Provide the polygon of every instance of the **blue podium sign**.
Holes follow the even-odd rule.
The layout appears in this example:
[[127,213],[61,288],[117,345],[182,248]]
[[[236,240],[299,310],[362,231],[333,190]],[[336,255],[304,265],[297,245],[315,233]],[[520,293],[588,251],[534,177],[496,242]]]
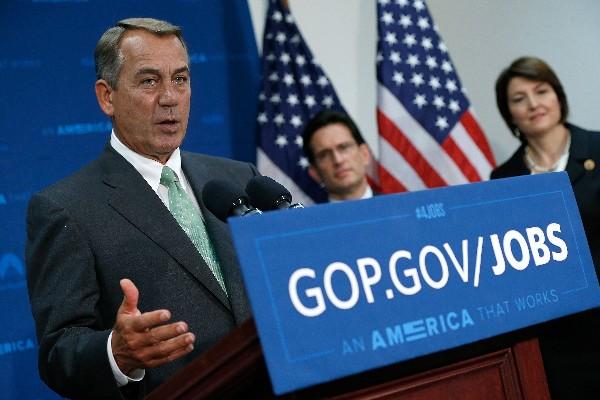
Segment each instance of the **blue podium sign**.
[[274,390],[278,394],[457,346],[599,306],[600,291],[573,193],[566,173],[552,173],[394,195],[380,196],[367,200],[322,205],[229,220]]

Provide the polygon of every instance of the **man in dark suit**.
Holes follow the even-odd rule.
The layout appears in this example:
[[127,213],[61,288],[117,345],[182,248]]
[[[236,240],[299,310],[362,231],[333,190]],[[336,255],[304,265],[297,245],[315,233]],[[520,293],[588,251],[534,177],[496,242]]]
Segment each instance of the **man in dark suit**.
[[312,179],[323,186],[328,193],[329,201],[337,201],[369,198],[373,196],[373,192],[367,181],[367,169],[371,160],[370,151],[357,126],[347,114],[339,111],[331,110],[323,110],[315,115],[307,124],[303,132],[303,150],[309,162],[308,172]]
[[200,194],[206,181],[217,178],[243,186],[258,171],[250,164],[180,151],[187,127],[191,92],[188,54],[179,28],[163,21],[144,18],[122,20],[104,33],[97,45],[95,54],[97,78],[95,89],[100,108],[112,119],[113,130],[110,141],[99,158],[74,175],[51,186],[32,198],[27,217],[28,238],[26,252],[29,294],[40,346],[39,355],[39,374],[51,388],[63,396],[86,399],[101,398],[141,397],[208,348],[251,315],[228,228],[204,208]]

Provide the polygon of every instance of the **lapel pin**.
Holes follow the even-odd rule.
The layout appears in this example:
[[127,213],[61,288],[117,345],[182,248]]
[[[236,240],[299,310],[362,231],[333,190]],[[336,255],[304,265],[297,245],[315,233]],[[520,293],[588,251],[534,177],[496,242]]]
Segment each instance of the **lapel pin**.
[[588,171],[590,171],[594,170],[595,166],[595,161],[591,159],[586,159],[583,164],[584,168]]

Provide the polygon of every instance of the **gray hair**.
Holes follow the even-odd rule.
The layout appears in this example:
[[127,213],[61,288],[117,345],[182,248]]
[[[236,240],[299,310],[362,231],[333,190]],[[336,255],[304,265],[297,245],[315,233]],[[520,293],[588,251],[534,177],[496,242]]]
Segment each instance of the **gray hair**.
[[187,56],[187,48],[183,39],[181,28],[168,22],[151,18],[128,18],[120,21],[114,26],[105,31],[99,40],[96,46],[94,55],[95,59],[96,78],[105,80],[113,89],[117,89],[118,78],[123,65],[124,59],[119,47],[121,39],[127,31],[134,30],[144,30],[159,36],[175,35],[179,39],[185,50]]

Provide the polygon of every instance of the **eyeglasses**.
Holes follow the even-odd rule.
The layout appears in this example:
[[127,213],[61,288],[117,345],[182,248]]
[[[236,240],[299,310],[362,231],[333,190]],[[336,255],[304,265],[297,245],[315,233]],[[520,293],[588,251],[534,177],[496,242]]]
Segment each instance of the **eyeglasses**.
[[344,142],[339,144],[333,148],[328,148],[321,150],[315,154],[315,160],[317,163],[330,162],[334,159],[334,155],[338,155],[344,157],[350,155],[359,145],[355,142]]

